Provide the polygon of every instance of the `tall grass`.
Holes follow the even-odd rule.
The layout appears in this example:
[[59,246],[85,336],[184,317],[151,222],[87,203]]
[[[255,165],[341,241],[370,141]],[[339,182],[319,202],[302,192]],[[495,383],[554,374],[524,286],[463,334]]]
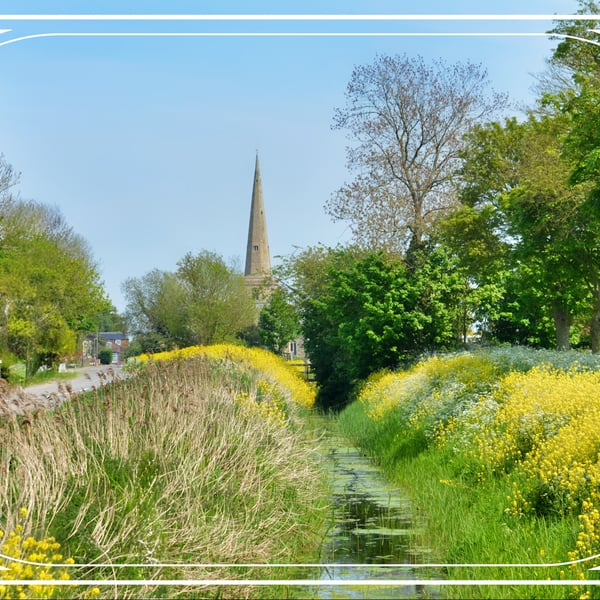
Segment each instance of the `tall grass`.
[[[583,560],[559,567],[450,567],[447,575],[453,579],[556,579],[594,579],[594,572],[587,570],[599,562],[587,559],[600,551],[600,358],[587,354],[538,352],[521,349],[502,349],[485,352],[433,357],[402,373],[380,373],[365,383],[358,399],[340,417],[339,426],[354,442],[376,459],[390,476],[403,484],[426,527],[432,548],[437,552],[437,561],[449,564],[515,564],[542,565]],[[597,591],[583,586],[462,587],[445,588],[450,597],[545,598],[591,597]]]
[[[166,361],[150,361],[132,377],[107,385],[87,395],[74,396],[53,412],[40,411],[25,418],[8,416],[0,424],[0,472],[7,475],[0,480],[0,520],[7,530],[15,526],[20,507],[28,509],[23,534],[52,535],[62,544],[62,551],[78,563],[113,564],[178,564],[170,567],[139,567],[97,566],[77,575],[96,578],[265,578],[282,576],[276,569],[242,569],[234,564],[296,562],[316,551],[324,522],[323,480],[299,425],[298,406],[276,385],[265,386],[259,372],[234,361],[197,357]],[[118,588],[115,597],[142,597],[200,593],[179,587],[166,589],[159,586],[152,588]],[[218,589],[202,591],[220,597],[253,596],[253,589]],[[226,563],[232,566],[220,569],[185,566],[189,564]]]

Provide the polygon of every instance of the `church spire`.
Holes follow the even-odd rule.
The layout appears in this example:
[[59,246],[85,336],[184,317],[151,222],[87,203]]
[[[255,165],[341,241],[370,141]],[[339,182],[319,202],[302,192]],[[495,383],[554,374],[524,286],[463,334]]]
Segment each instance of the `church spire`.
[[268,243],[266,221],[258,155],[257,150],[249,226],[245,270],[245,276],[270,276],[271,272],[270,255]]

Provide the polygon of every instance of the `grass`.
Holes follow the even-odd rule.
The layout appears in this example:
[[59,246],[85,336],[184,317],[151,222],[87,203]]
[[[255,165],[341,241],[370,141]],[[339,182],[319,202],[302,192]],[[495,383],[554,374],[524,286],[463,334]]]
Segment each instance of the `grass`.
[[40,371],[27,379],[26,383],[23,384],[27,387],[33,385],[54,381],[67,381],[73,379],[77,376],[77,372],[58,372],[54,369],[48,369],[44,371]]
[[[189,359],[147,363],[136,375],[84,395],[75,396],[52,412],[41,411],[23,418],[5,418],[0,424],[0,471],[9,474],[0,485],[0,520],[7,531],[15,526],[20,507],[28,509],[23,535],[54,536],[61,544],[61,551],[79,563],[148,565],[169,563],[174,566],[91,567],[77,576],[100,578],[280,578],[277,568],[242,568],[234,565],[245,563],[299,562],[316,554],[327,515],[324,498],[325,483],[313,460],[310,443],[302,430],[300,409],[285,396],[285,418],[282,422],[278,409],[284,396],[276,387],[261,384],[260,374],[232,361],[196,357]],[[156,587],[118,588],[118,598],[170,596],[198,597],[198,589]],[[248,587],[229,589],[216,586],[201,592],[215,598],[255,596],[257,591]],[[185,566],[189,564],[225,563],[231,566],[218,569]],[[266,411],[250,409],[249,399],[270,408]],[[259,591],[277,597],[283,592],[269,588]]]
[[[600,552],[598,457],[596,407],[600,405],[600,389],[597,370],[600,360],[590,355],[540,353],[517,348],[512,356],[507,348],[487,353],[434,357],[407,372],[379,374],[365,384],[358,400],[345,409],[337,422],[341,431],[381,465],[386,474],[405,489],[428,538],[422,542],[435,550],[433,560],[444,564],[537,565],[574,561]],[[590,598],[598,594],[594,586],[544,586],[545,579],[563,580],[594,579],[594,573],[586,570],[598,563],[590,561],[569,566],[487,567],[447,567],[448,579],[539,580],[540,586],[446,586],[441,592],[451,598]],[[559,368],[539,368],[541,363]]]
[[74,371],[60,372],[55,368],[47,368],[39,371],[34,375],[26,378],[25,373],[25,363],[18,362],[11,365],[6,371],[8,374],[8,382],[13,385],[29,386],[50,381],[60,381],[69,380],[75,378],[77,374]]

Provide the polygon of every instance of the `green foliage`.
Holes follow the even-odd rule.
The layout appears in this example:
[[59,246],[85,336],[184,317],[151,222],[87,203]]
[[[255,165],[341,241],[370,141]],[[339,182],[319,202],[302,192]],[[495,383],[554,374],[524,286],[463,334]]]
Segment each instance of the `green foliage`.
[[253,324],[237,332],[236,337],[239,342],[244,345],[250,347],[257,347],[261,345],[261,337],[259,328],[259,324]]
[[112,350],[108,349],[103,349],[98,352],[98,357],[101,364],[106,365],[111,364],[112,360],[113,353]]
[[188,253],[178,263],[177,277],[184,291],[184,299],[187,315],[187,325],[195,344],[210,344],[234,340],[237,333],[254,323],[256,319],[256,307],[249,290],[245,285],[243,276],[235,272],[233,266],[228,266],[220,256],[212,252],[204,251],[196,255]]
[[463,154],[461,206],[443,226],[444,236],[477,286],[497,285],[496,303],[487,314],[481,314],[479,320],[486,326],[485,333],[498,340],[568,348],[572,334],[580,338],[581,331],[572,330],[589,308],[589,287],[586,281],[585,241],[582,232],[592,230],[591,223],[583,217],[584,195],[581,188],[568,185],[572,162],[561,153],[560,143],[571,122],[561,114],[531,115],[521,124],[515,119],[480,126],[469,134]]
[[127,326],[124,317],[117,313],[114,308],[98,315],[96,326],[96,331],[107,332],[118,332],[127,333]]
[[[599,42],[600,36],[597,32],[599,21],[562,20],[556,23],[550,33],[560,34],[567,37],[561,37],[552,57],[554,63],[567,68],[573,73],[590,74],[598,74],[600,70],[600,60],[598,56],[597,45],[581,42],[582,38]],[[579,0],[580,7],[576,14],[600,15],[600,4],[595,0]]]
[[250,293],[244,284],[243,276],[237,273],[233,267],[227,265],[221,257],[214,253],[203,251],[196,255],[189,253],[178,262],[178,270],[174,273],[154,270],[139,278],[128,278],[122,286],[127,303],[127,320],[138,344],[144,352],[162,351],[176,347],[221,342],[234,339],[237,333],[252,325],[256,317],[256,308]]
[[141,344],[143,351],[161,351],[170,348],[174,345],[187,345],[189,336],[186,325],[186,316],[184,298],[184,293],[179,282],[173,274],[154,269],[142,277],[127,279],[122,286],[123,292],[127,302],[126,318],[130,329],[135,336],[136,343]]
[[450,259],[440,247],[420,256],[410,268],[399,258],[378,253],[368,254],[362,256],[340,250],[330,255],[323,266],[319,295],[307,298],[302,307],[304,339],[319,387],[318,403],[324,408],[339,407],[347,403],[356,384],[371,373],[380,369],[397,366],[422,352],[452,346],[457,339],[457,324],[461,310],[459,306],[464,281],[452,271]]
[[6,197],[0,200],[0,218],[2,222],[3,234],[0,256],[0,289],[3,305],[0,315],[0,349],[11,352],[26,362],[27,376],[35,373],[41,364],[55,365],[61,357],[74,353],[79,334],[95,329],[96,315],[111,309],[111,304],[105,295],[98,271],[84,240],[74,233],[57,210],[32,201],[26,202]]
[[271,294],[268,301],[260,312],[259,319],[259,328],[260,340],[265,347],[277,354],[281,354],[289,342],[298,336],[300,328],[298,313],[294,305],[288,300],[288,296],[285,290],[278,286]]

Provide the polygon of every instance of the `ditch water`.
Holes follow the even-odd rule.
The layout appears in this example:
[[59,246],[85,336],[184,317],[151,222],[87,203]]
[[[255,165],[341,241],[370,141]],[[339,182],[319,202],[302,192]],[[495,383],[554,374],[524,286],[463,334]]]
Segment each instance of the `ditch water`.
[[[322,580],[325,584],[301,590],[294,597],[306,598],[341,599],[375,598],[379,599],[424,598],[440,598],[439,588],[405,581],[444,578],[438,569],[430,568],[419,568],[415,566],[431,562],[429,550],[419,545],[419,532],[415,527],[409,502],[402,492],[388,483],[379,469],[375,466],[355,448],[348,447],[346,441],[330,434],[325,441],[321,453],[324,457],[331,477],[333,515],[330,528],[325,538],[321,552],[322,569],[311,577]],[[377,579],[398,581],[398,585],[326,585],[325,581],[372,581]]]

